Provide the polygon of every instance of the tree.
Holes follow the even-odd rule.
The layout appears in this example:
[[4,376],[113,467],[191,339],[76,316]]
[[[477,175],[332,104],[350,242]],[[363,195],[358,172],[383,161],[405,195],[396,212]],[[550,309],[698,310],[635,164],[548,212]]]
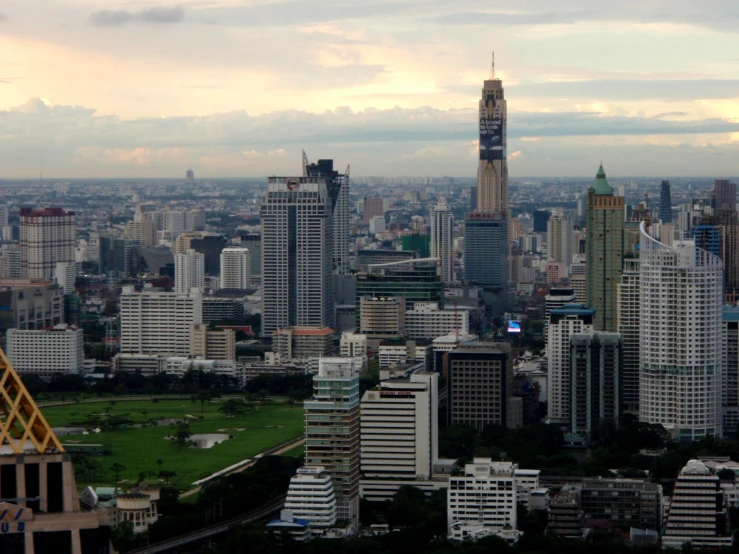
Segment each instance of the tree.
[[186,423],[182,423],[177,425],[177,430],[174,437],[174,442],[178,447],[178,451],[181,451],[183,447],[188,445],[191,434],[189,427]]
[[219,410],[224,413],[228,417],[234,417],[238,414],[242,414],[246,410],[247,406],[245,402],[239,399],[229,399],[220,406]]
[[159,477],[164,479],[166,484],[169,484],[170,479],[176,476],[176,472],[173,471],[163,470],[159,472]]
[[212,397],[212,394],[210,390],[201,390],[198,394],[198,398],[201,404],[201,415],[205,414],[204,413],[204,405],[205,403],[210,401]]
[[117,462],[115,462],[110,468],[110,470],[114,472],[115,476],[115,487],[117,488],[119,480],[119,476],[121,472],[126,471],[127,467]]
[[728,468],[723,468],[717,472],[717,476],[718,476],[720,480],[724,480],[734,482],[736,478],[734,471]]
[[161,469],[164,462],[160,457],[159,459],[157,459],[155,463],[158,465],[159,472],[161,473]]

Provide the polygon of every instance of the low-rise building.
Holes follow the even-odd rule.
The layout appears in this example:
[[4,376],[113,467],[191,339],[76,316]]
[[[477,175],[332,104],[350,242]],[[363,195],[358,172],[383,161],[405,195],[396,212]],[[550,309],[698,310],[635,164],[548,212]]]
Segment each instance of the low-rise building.
[[362,297],[360,301],[360,321],[359,330],[360,334],[366,335],[369,340],[380,339],[396,339],[405,336],[405,313],[406,303],[404,297]]
[[43,377],[49,377],[57,373],[68,374],[84,374],[84,363],[83,330],[61,324],[52,328],[41,330],[8,329],[6,350],[9,359],[19,373],[24,374],[33,374]]
[[295,359],[303,359],[330,355],[332,349],[333,329],[326,327],[289,327],[276,330],[273,336],[273,351],[278,354],[282,360]]
[[321,530],[332,526],[337,522],[337,503],[331,478],[323,466],[303,466],[297,470],[296,475],[291,478],[284,508],[290,512],[293,517],[308,521],[312,532],[317,533]]
[[209,329],[206,324],[191,324],[190,355],[196,357],[201,357],[213,360],[235,360],[235,333],[233,329]]
[[413,309],[405,311],[405,324],[406,336],[411,339],[427,339],[431,340],[452,333],[458,333],[464,335],[469,334],[469,308],[456,306],[452,308],[441,309],[438,302],[416,302]]

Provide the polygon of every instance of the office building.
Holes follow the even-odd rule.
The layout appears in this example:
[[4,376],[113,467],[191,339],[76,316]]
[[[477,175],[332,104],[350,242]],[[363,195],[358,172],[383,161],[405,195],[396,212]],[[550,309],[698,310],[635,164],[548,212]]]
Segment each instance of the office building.
[[248,248],[242,247],[228,247],[221,252],[220,259],[220,287],[223,289],[246,289],[250,287],[251,281],[251,254]]
[[365,297],[360,299],[360,316],[359,333],[365,335],[369,340],[378,339],[400,338],[405,336],[406,330],[405,318],[406,304],[404,297]]
[[269,338],[278,329],[294,326],[333,327],[334,319],[332,206],[325,178],[313,177],[271,177],[260,210],[262,225],[263,264],[262,287],[262,333]]
[[368,224],[373,217],[380,216],[384,216],[384,199],[377,197],[365,197],[363,207],[363,223]]
[[696,247],[706,251],[717,257],[721,258],[722,250],[722,230],[713,216],[705,216],[695,220],[690,233],[691,238],[695,241]]
[[613,332],[617,331],[617,317],[616,286],[620,279],[623,268],[624,244],[624,198],[615,195],[607,180],[606,175],[601,164],[596,176],[595,183],[588,189],[587,216],[586,263],[588,306],[596,311],[595,330]]
[[356,286],[356,327],[360,327],[361,308],[360,303],[362,298],[367,297],[381,298],[396,297],[401,297],[405,299],[405,309],[412,309],[415,302],[434,302],[443,303],[443,283],[439,280],[435,266],[423,260],[412,261],[411,267],[407,268],[397,264],[380,266],[375,266],[368,274],[361,273],[357,275]]
[[368,361],[368,356],[367,352],[368,346],[367,336],[361,334],[350,332],[345,332],[341,334],[340,345],[340,357],[351,357],[355,359],[357,367],[361,373],[367,369]]
[[434,464],[438,458],[438,374],[433,372],[416,372],[405,378],[382,381],[379,386],[365,392],[361,401],[361,465],[362,479],[360,483],[361,496],[369,500],[390,500],[402,484],[415,486],[420,482],[426,482],[424,489],[434,489],[431,480]]
[[250,253],[250,272],[251,284],[256,285],[261,284],[262,268],[262,237],[260,233],[243,233],[239,235],[240,246],[247,248]]
[[533,233],[547,233],[548,229],[548,221],[551,216],[551,212],[548,210],[535,210],[533,214]]
[[439,259],[439,272],[441,280],[446,283],[450,282],[455,280],[454,269],[455,258],[456,258],[453,242],[454,222],[454,217],[448,204],[445,198],[441,197],[432,211],[431,218],[431,256]]
[[488,534],[497,535],[506,540],[517,541],[519,534],[517,530],[517,502],[518,498],[515,473],[517,465],[510,462],[494,462],[489,458],[474,458],[472,463],[465,464],[464,475],[450,476],[447,504],[448,537],[455,540],[473,539],[482,538]]
[[722,310],[722,361],[723,365],[721,374],[722,378],[721,390],[722,394],[722,425],[725,436],[735,436],[739,428],[739,307],[724,306]]
[[467,214],[464,221],[465,235],[465,249],[464,260],[465,280],[480,285],[505,289],[508,279],[508,266],[507,261],[508,249],[507,228],[503,213],[497,212],[482,212],[478,211]]
[[737,184],[724,179],[715,179],[713,191],[715,200],[715,208],[716,212],[722,209],[726,209],[736,211],[737,207]]
[[507,110],[502,81],[494,75],[494,65],[490,78],[484,81],[481,100],[479,102],[479,157],[477,177],[477,210],[481,212],[498,212],[505,220],[508,209],[507,127]]
[[687,545],[700,549],[718,549],[731,546],[733,540],[729,525],[727,508],[723,500],[723,495],[718,477],[712,474],[705,464],[697,460],[690,460],[680,472],[676,482],[662,540],[662,548],[673,548],[678,550]]
[[235,333],[233,329],[209,329],[208,324],[197,324],[193,323],[191,326],[190,339],[190,356],[211,360],[228,361],[235,361]]
[[0,282],[0,330],[12,328],[24,330],[42,329],[57,325],[65,322],[64,311],[64,293],[63,289],[50,280],[34,279],[12,279],[2,278]]
[[736,210],[724,209],[718,211],[717,221],[721,230],[721,252],[720,256],[723,262],[724,268],[724,286],[725,302],[731,304],[736,304],[739,299],[739,215]]
[[312,398],[304,402],[305,414],[305,465],[315,465],[324,467],[332,481],[337,501],[337,519],[355,526],[358,521],[359,500],[360,450],[359,374],[353,358],[320,358],[318,374],[314,378],[314,394]]
[[273,336],[273,352],[279,354],[282,360],[316,358],[332,354],[333,336],[334,332],[331,328],[303,327],[289,327],[276,330]]
[[570,274],[570,285],[575,293],[575,298],[574,303],[578,303],[585,304],[587,301],[587,277],[585,273],[581,273]]
[[246,296],[239,297],[217,296],[205,296],[203,299],[202,317],[203,323],[207,324],[217,322],[242,322],[245,314],[245,303],[248,301]]
[[552,214],[547,223],[547,257],[548,261],[563,263],[565,272],[561,277],[565,277],[569,275],[569,269],[572,263],[573,256],[574,230],[572,217],[568,214],[559,212]]
[[120,354],[166,355],[188,356],[190,352],[190,342],[191,324],[202,324],[202,296],[196,289],[187,294],[172,292],[156,292],[146,290],[140,293],[134,292],[133,287],[125,286],[121,295],[120,330]]
[[465,307],[458,307],[441,309],[437,303],[426,303],[418,302],[414,304],[413,309],[405,311],[405,334],[410,339],[432,339],[452,333],[458,333],[464,335],[469,334],[470,309]]
[[52,207],[44,209],[20,208],[20,217],[21,277],[35,279],[53,279],[56,263],[61,262],[75,262],[76,237],[75,213]]
[[500,425],[515,428],[515,422],[509,420],[509,403],[513,393],[513,369],[510,345],[506,343],[476,343],[456,348],[447,354],[447,371],[449,418],[449,424],[467,424],[480,431],[488,425]]
[[204,255],[191,249],[186,252],[175,255],[175,292],[182,294],[188,294],[194,287],[202,291],[205,285],[204,260]]
[[24,330],[16,329],[8,329],[6,335],[6,344],[7,356],[19,374],[32,374],[48,378],[55,374],[76,374],[80,375],[84,373],[83,330],[60,324],[49,329]]
[[551,423],[560,425],[569,426],[571,422],[571,406],[573,401],[571,392],[572,380],[570,342],[572,335],[592,332],[595,315],[595,311],[580,304],[569,304],[551,311],[547,331],[548,370],[549,374],[547,389],[548,417]]
[[416,257],[421,258],[427,258],[431,257],[431,236],[428,234],[408,233],[401,236],[401,244],[403,251],[414,251],[418,253]]
[[369,224],[369,232],[374,235],[381,234],[386,232],[386,221],[384,216],[375,216],[370,219]]
[[624,270],[620,281],[617,285],[617,329],[622,338],[622,374],[621,378],[623,411],[633,414],[638,414],[639,406],[640,350],[640,320],[641,316],[640,299],[641,292],[640,281],[639,258],[627,257],[624,260]]
[[589,440],[598,438],[601,425],[609,423],[618,426],[621,419],[621,375],[623,360],[621,336],[617,333],[586,333],[572,335],[570,340],[571,346],[571,408],[571,433],[585,437]]
[[639,419],[643,422],[662,425],[675,433],[680,440],[692,441],[708,435],[721,436],[721,397],[722,333],[723,269],[719,258],[697,247],[693,241],[675,241],[671,247],[661,243],[648,234],[646,224],[641,223],[640,261],[641,357]]
[[672,211],[671,190],[671,186],[669,180],[663,180],[661,184],[660,192],[659,215],[659,221],[664,224],[672,223]]
[[565,287],[552,287],[545,297],[545,322],[548,323],[551,312],[555,309],[560,308],[566,305],[575,303],[576,295],[573,288]]
[[291,478],[284,507],[285,510],[289,510],[294,518],[307,520],[311,529],[322,529],[333,526],[337,520],[337,508],[336,497],[330,475],[320,466],[303,466],[297,470],[296,475]]
[[21,250],[18,244],[4,244],[0,249],[0,262],[1,278],[13,278],[17,279],[21,278]]
[[332,207],[332,251],[334,271],[340,275],[346,274],[350,271],[349,248],[349,173],[348,166],[346,173],[340,173],[333,168],[333,159],[319,159],[317,163],[309,163],[303,151],[303,159],[304,177],[325,180]]
[[77,487],[71,455],[67,452],[51,428],[6,356],[0,350],[0,381],[3,391],[0,397],[0,409],[5,415],[0,424],[0,434],[3,438],[3,454],[0,458],[3,520],[0,529],[0,552],[11,554],[22,553],[56,553],[85,554],[89,552],[110,554],[110,517],[107,509],[96,506],[83,509]]
[[220,255],[223,250],[228,244],[228,240],[223,236],[217,233],[200,231],[202,232],[188,232],[189,237],[189,247],[184,250],[191,249],[204,255],[204,270],[207,275],[218,275],[220,270]]

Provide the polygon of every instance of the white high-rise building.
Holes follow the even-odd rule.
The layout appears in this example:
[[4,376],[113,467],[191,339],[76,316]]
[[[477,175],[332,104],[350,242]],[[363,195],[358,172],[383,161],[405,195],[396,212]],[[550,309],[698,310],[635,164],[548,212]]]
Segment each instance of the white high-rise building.
[[431,241],[430,248],[432,257],[439,258],[440,277],[443,282],[452,282],[454,279],[454,266],[455,254],[453,242],[454,222],[454,217],[450,208],[445,198],[441,197],[431,213]]
[[352,332],[345,332],[341,334],[340,345],[340,353],[341,357],[351,357],[355,359],[357,367],[362,371],[366,371],[368,363],[368,353],[367,355],[368,344],[367,335],[359,334]]
[[288,490],[284,509],[290,511],[293,517],[308,520],[312,529],[321,529],[333,526],[337,520],[337,504],[331,477],[322,466],[304,466],[298,469],[295,476],[291,478]]
[[518,497],[516,475],[517,465],[510,462],[494,462],[489,458],[474,458],[473,462],[465,465],[464,475],[450,477],[447,501],[448,537],[455,540],[475,539],[490,535],[497,535],[506,540],[516,542],[520,534],[517,530],[517,501]]
[[54,277],[57,284],[63,288],[65,294],[72,294],[75,289],[77,266],[75,262],[58,262],[55,267]]
[[617,285],[617,325],[623,341],[622,396],[623,410],[638,415],[639,395],[640,351],[640,323],[641,315],[640,304],[639,259],[625,257],[623,274],[620,281]]
[[188,294],[194,287],[202,291],[205,285],[205,277],[204,273],[205,261],[205,255],[189,248],[186,253],[175,254],[175,292],[182,294]]
[[186,212],[180,211],[168,211],[170,210],[162,212],[162,220],[163,230],[169,232],[172,237],[175,237],[187,230]]
[[572,263],[574,238],[574,230],[572,217],[568,214],[558,212],[551,215],[547,223],[547,258],[549,261],[560,262],[564,264],[568,276],[569,274],[569,269]]
[[570,339],[573,334],[592,333],[595,311],[580,304],[570,304],[554,309],[550,313],[547,331],[548,377],[547,395],[548,409],[548,417],[551,423],[570,423],[571,413],[571,401],[572,381]]
[[220,277],[221,281],[220,286],[223,289],[245,289],[249,288],[251,279],[251,254],[248,248],[242,247],[227,247],[221,252],[220,259]]
[[33,330],[7,329],[6,355],[14,367],[20,374],[32,374],[48,377],[58,373],[67,374],[83,374],[84,367],[83,330],[69,327],[64,324],[59,324],[52,329]]
[[20,215],[21,276],[29,278],[50,279],[54,277],[57,262],[75,262],[76,242],[75,212],[67,212],[60,208],[49,208],[43,209],[21,208]]
[[334,327],[334,315],[332,205],[325,177],[271,177],[261,207],[263,260],[262,291],[262,335],[271,336],[278,329],[289,327]]
[[722,333],[723,267],[719,257],[697,247],[694,241],[675,241],[673,246],[667,246],[649,235],[645,223],[641,222],[640,250],[641,325],[640,332],[641,359],[639,417],[642,422],[661,425],[674,431],[680,440],[696,440],[707,435],[722,436],[721,405]]
[[196,288],[187,295],[174,292],[166,292],[144,291],[137,294],[132,287],[124,287],[121,297],[120,354],[144,354],[176,356],[190,356],[191,324],[202,324],[202,296]]
[[[364,393],[361,403],[361,469],[363,477],[360,483],[361,497],[372,500],[390,500],[401,485],[417,486],[420,481],[430,481],[434,464],[438,458],[438,374],[431,372],[418,372],[405,379],[392,379],[381,382],[379,386]],[[430,482],[424,488],[434,488]]]

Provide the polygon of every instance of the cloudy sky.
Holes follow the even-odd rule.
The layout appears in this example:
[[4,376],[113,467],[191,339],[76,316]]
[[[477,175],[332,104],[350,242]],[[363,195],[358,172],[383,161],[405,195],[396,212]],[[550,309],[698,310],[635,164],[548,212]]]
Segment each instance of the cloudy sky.
[[250,0],[156,1],[74,0],[3,0],[0,4],[0,177],[97,177],[178,177],[191,165],[198,176],[235,177],[298,172],[301,147],[313,158],[332,157],[342,166],[351,163],[353,175],[434,175],[473,176],[476,168],[476,107],[482,82],[489,74],[491,50],[495,50],[497,75],[504,80],[509,113],[510,176],[582,176],[594,174],[601,159],[610,175],[687,176],[739,176],[739,3],[726,0],[516,0]]

